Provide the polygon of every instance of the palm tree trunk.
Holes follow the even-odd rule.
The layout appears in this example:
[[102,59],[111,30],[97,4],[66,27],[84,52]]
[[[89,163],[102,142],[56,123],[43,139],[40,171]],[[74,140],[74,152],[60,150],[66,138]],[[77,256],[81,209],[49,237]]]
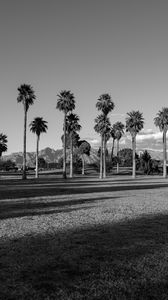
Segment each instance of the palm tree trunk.
[[111,162],[113,160],[114,148],[115,139],[113,138],[112,148],[111,153]]
[[100,175],[99,176],[101,180],[103,177],[103,135],[101,135],[101,144],[100,159]]
[[119,172],[119,139],[117,139],[117,175]]
[[82,159],[82,175],[85,175],[85,162],[83,154],[81,157]]
[[104,133],[104,138],[103,145],[104,143],[103,148],[104,148],[103,155],[103,178],[106,178],[106,136]]
[[26,178],[26,136],[27,120],[27,115],[26,104],[24,104],[24,130],[23,145],[23,170],[22,179],[25,180]]
[[73,176],[73,145],[72,136],[71,134],[70,141],[70,178],[74,177]]
[[135,180],[136,174],[136,161],[135,157],[136,153],[136,138],[134,135],[132,138],[132,143],[133,157],[133,163],[132,172],[132,176]]
[[37,138],[36,151],[36,171],[35,178],[38,178],[38,160],[39,146],[39,137],[37,134]]
[[64,136],[63,151],[63,177],[65,180],[67,176],[66,175],[66,112],[64,115]]
[[167,159],[167,154],[166,147],[167,149],[166,144],[166,130],[164,130],[163,133],[163,177],[166,178],[167,176],[167,165],[166,167]]

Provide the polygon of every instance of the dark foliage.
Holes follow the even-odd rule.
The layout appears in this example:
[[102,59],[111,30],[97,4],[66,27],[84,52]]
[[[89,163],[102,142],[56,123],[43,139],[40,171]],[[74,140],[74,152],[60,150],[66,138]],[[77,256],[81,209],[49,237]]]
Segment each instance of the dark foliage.
[[[121,149],[118,154],[119,154],[118,156],[120,164],[123,167],[132,167],[132,157],[133,153],[132,149],[128,148],[124,148],[126,149]],[[138,170],[140,164],[139,161],[139,157],[137,153],[136,154],[136,166]]]
[[18,169],[15,163],[16,162],[10,161],[12,160],[9,160],[5,161],[0,161],[0,169],[3,170],[9,171],[10,170],[17,170]]

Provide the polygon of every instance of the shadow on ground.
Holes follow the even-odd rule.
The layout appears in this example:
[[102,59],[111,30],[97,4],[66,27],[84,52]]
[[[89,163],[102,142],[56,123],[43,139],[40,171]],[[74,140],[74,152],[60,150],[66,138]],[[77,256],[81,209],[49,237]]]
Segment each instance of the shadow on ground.
[[108,224],[93,226],[81,229],[70,230],[50,233],[43,235],[29,236],[9,241],[1,241],[0,246],[0,266],[1,270],[0,285],[0,299],[67,299],[71,300],[86,299],[123,299],[154,299],[158,300],[167,299],[168,291],[168,215],[152,215],[141,218],[114,224]]
[[0,199],[6,199],[25,198],[45,196],[53,196],[75,194],[81,194],[105,192],[111,192],[127,190],[155,189],[166,187],[167,189],[168,185],[167,180],[157,179],[159,178],[151,179],[150,177],[150,183],[148,178],[143,179],[139,179],[134,180],[128,179],[126,180],[122,178],[118,180],[108,179],[103,180],[93,179],[88,178],[82,179],[63,180],[59,178],[57,179],[50,179],[28,180],[24,181],[18,180],[4,181],[0,182]]
[[[15,201],[14,199],[1,203],[0,201],[0,219],[14,218],[28,216],[55,214],[69,212],[76,210],[89,209],[93,208],[93,206],[97,201],[101,202],[110,199],[112,202],[115,198],[116,199],[120,197],[105,196],[107,197],[94,197],[90,198],[78,199],[73,200],[73,199],[59,201],[49,200],[46,203],[42,200],[37,201],[35,200],[30,200],[32,201],[26,200],[21,202]],[[83,205],[84,203],[84,206],[80,206],[78,205]]]

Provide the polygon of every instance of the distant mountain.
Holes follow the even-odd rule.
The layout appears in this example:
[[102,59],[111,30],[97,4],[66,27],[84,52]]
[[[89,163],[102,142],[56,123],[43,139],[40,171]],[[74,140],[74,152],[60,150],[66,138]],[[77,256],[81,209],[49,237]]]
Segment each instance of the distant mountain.
[[[55,150],[48,147],[40,151],[39,152],[39,157],[43,157],[47,163],[56,162],[58,162],[60,158],[61,158],[63,154],[63,150],[61,149],[59,149]],[[1,158],[4,160],[10,160],[16,163],[17,166],[21,166],[22,164],[23,159],[22,152],[17,152],[9,155],[5,155]],[[87,164],[93,163],[98,160],[97,154],[97,150],[93,149],[91,149],[91,151],[90,156],[85,155],[85,159]],[[34,166],[35,164],[35,152],[27,152],[26,157],[28,166]]]
[[[40,151],[39,152],[39,157],[43,157],[47,163],[58,162],[61,157],[62,157],[63,153],[62,149],[59,149],[55,150],[48,147]],[[18,167],[22,166],[22,162],[23,158],[22,156],[22,152],[17,152],[9,155],[5,155],[1,158],[4,160],[8,160],[8,159],[14,162],[15,162]],[[91,151],[90,156],[85,155],[85,160],[87,164],[91,164],[98,161],[99,159],[97,155],[97,149],[91,148]],[[150,154],[153,159],[162,160],[163,158],[163,156],[162,151],[155,150],[151,149],[146,149],[147,150]],[[30,166],[34,166],[35,164],[35,152],[27,152],[27,165]],[[138,149],[137,150],[138,155],[139,154],[143,152],[145,149]],[[109,148],[109,152],[111,151]]]

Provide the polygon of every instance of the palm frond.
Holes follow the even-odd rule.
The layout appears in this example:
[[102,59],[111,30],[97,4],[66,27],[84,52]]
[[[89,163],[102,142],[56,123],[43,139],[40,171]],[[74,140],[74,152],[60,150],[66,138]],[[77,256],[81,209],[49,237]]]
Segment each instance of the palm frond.
[[29,124],[30,130],[34,133],[36,133],[39,137],[41,133],[46,133],[46,132],[48,128],[47,124],[48,122],[42,119],[44,118],[41,117],[37,117]]
[[18,93],[17,101],[18,103],[22,102],[25,105],[26,111],[28,110],[29,106],[33,104],[35,99],[36,99],[35,93],[32,87],[31,86],[31,85],[26,84],[22,84],[18,89],[19,95]]
[[81,127],[81,125],[79,123],[79,118],[77,114],[69,113],[71,114],[67,115],[66,120],[66,129],[67,133],[71,133],[75,132],[80,131]]
[[106,115],[102,114],[100,115],[95,119],[95,123],[94,130],[98,133],[102,135],[103,134],[107,134],[109,133],[110,135],[111,126],[109,118]]
[[58,97],[57,102],[56,108],[66,113],[75,109],[75,98],[73,93],[70,92],[72,91],[63,90],[56,96]]
[[97,109],[102,111],[102,113],[106,115],[111,111],[113,110],[115,105],[114,104],[110,95],[106,93],[107,94],[102,94],[98,99],[97,104],[96,102],[96,107]]
[[122,137],[124,133],[124,129],[125,127],[123,123],[118,121],[119,122],[114,123],[111,129],[111,136],[114,140],[116,139],[118,140],[122,138],[120,137]]
[[141,131],[144,125],[144,121],[143,114],[138,111],[132,111],[126,114],[129,116],[126,119],[126,131],[131,133],[130,134],[133,136],[134,134],[134,137],[137,133]]
[[156,127],[159,127],[160,131],[166,130],[167,132],[168,126],[168,108],[164,107],[163,107],[161,111],[159,111],[154,119],[154,123]]

